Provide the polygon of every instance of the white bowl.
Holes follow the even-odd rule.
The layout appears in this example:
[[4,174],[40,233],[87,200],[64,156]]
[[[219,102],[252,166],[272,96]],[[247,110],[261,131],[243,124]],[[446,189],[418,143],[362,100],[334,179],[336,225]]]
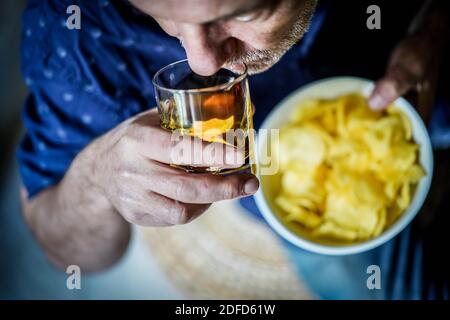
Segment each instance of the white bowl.
[[[318,242],[308,237],[306,233],[296,232],[282,221],[279,214],[280,210],[275,206],[273,200],[278,187],[274,187],[273,176],[258,174],[261,184],[259,191],[255,195],[256,203],[260,211],[270,226],[284,238],[293,244],[301,248],[316,253],[332,255],[346,255],[360,253],[375,248],[390,240],[406,227],[416,215],[424,203],[431,184],[433,169],[433,154],[429,135],[421,118],[410,103],[402,97],[396,100],[395,105],[407,115],[411,121],[413,138],[420,146],[419,157],[420,163],[427,174],[419,182],[409,208],[403,213],[399,219],[378,236],[368,241],[345,245]],[[260,129],[280,129],[286,125],[292,112],[302,100],[317,98],[333,98],[347,93],[356,92],[368,97],[374,85],[373,81],[352,77],[335,77],[316,81],[300,88],[292,93],[277,105],[266,118]],[[266,136],[259,134],[257,144],[257,159],[261,158],[262,150],[266,150],[267,142]]]

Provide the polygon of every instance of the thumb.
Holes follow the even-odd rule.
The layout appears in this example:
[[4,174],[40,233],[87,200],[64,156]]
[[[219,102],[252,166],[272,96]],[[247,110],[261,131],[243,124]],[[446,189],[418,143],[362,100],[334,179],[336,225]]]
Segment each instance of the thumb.
[[369,98],[369,107],[374,110],[382,110],[389,106],[393,102],[399,97],[406,93],[415,86],[416,82],[416,78],[404,68],[393,67],[395,68],[390,68],[383,78],[378,81],[377,82]]

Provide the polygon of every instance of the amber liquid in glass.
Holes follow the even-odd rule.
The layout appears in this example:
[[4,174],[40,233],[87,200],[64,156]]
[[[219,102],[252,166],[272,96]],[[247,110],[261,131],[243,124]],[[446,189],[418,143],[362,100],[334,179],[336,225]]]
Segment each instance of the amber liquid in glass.
[[[186,171],[196,173],[206,173],[225,174],[250,169],[253,173],[255,169],[252,161],[254,140],[253,134],[252,111],[250,99],[246,95],[245,90],[240,83],[234,85],[228,90],[211,93],[204,93],[198,94],[195,98],[195,102],[196,106],[195,110],[191,111],[181,107],[183,97],[174,96],[165,102],[167,112],[161,115],[161,126],[166,129],[173,131],[177,130],[183,135],[189,135],[203,140],[209,142],[221,143],[230,145],[243,151],[245,158],[245,164],[239,168],[228,168],[172,165]],[[192,112],[187,115],[186,112]]]

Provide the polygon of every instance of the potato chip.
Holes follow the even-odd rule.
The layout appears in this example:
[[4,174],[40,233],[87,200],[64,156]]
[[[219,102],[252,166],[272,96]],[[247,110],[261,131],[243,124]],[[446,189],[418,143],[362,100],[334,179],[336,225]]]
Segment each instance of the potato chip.
[[284,217],[288,221],[295,221],[299,222],[308,228],[314,228],[318,226],[321,222],[321,218],[312,212],[298,205],[294,202],[288,198],[283,196],[278,196],[275,201],[278,206],[288,214]]
[[317,206],[324,201],[325,193],[324,185],[322,183],[326,174],[325,168],[321,166],[314,168],[303,166],[300,170],[295,168],[300,166],[291,166],[294,170],[288,170],[283,174],[281,182],[283,191],[291,196],[302,197],[315,202]]
[[280,166],[285,167],[292,162],[299,162],[309,166],[314,166],[322,163],[325,157],[326,146],[322,137],[313,129],[309,127],[293,127],[280,131]]
[[354,231],[358,234],[359,238],[367,238],[371,236],[377,227],[379,209],[373,207],[369,204],[354,204],[349,198],[347,194],[338,192],[328,193],[325,212],[324,219],[332,221],[337,225],[343,228]]
[[332,99],[307,100],[301,103],[293,113],[291,123],[281,129],[279,154],[281,175],[281,188],[274,202],[282,211],[284,220],[288,223],[297,223],[310,230],[311,236],[321,239],[350,242],[363,241],[379,235],[398,219],[410,204],[416,185],[425,174],[423,169],[418,162],[418,146],[412,139],[412,129],[410,121],[404,113],[392,106],[383,112],[374,112],[369,109],[365,98],[358,94],[349,94]]
[[356,240],[358,235],[355,231],[339,227],[331,221],[326,221],[312,231],[311,235],[315,237],[335,240],[354,241]]
[[381,234],[386,224],[387,215],[386,208],[382,208],[379,212],[378,217],[378,221],[376,226],[372,235],[372,237],[375,237]]
[[305,100],[300,104],[298,108],[295,109],[292,115],[292,123],[298,123],[308,121],[320,116],[325,112],[331,108],[327,100],[322,101],[320,100]]
[[406,115],[398,110],[393,106],[390,106],[387,110],[388,114],[392,115],[397,116],[399,117],[402,123],[402,127],[404,134],[404,139],[407,140],[411,140],[412,136],[412,127],[410,122]]
[[398,207],[402,210],[406,209],[408,206],[410,202],[411,195],[410,194],[410,183],[406,182],[404,182],[401,187],[399,195],[397,199],[396,200]]

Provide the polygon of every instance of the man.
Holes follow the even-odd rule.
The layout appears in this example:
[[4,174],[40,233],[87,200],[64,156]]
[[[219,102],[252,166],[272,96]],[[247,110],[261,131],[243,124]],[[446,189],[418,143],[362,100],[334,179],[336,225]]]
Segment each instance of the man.
[[[66,9],[73,1],[35,1],[30,2],[24,17],[23,72],[31,93],[25,104],[24,120],[27,131],[18,153],[24,187],[22,200],[25,219],[51,261],[62,268],[75,263],[85,270],[100,270],[117,261],[126,250],[130,234],[130,224],[156,227],[186,223],[203,213],[213,202],[252,195],[258,188],[257,178],[249,174],[222,176],[203,174],[192,175],[167,166],[175,161],[183,164],[183,159],[170,159],[171,149],[176,147],[170,140],[170,133],[160,128],[157,112],[149,109],[155,105],[151,77],[160,67],[187,56],[191,69],[202,75],[213,75],[221,66],[243,61],[254,74],[269,70],[251,78],[252,98],[257,110],[255,117],[256,125],[280,99],[302,84],[321,77],[344,73],[372,77],[380,76],[389,51],[404,33],[409,21],[419,10],[419,4],[412,4],[404,9],[404,18],[378,32],[366,29],[366,5],[352,3],[353,12],[333,2],[325,2],[320,4],[304,39],[296,44],[307,30],[317,4],[315,0],[188,0],[180,1],[120,0],[78,1],[82,15],[81,30],[68,30],[65,25]],[[370,99],[371,108],[382,109],[399,96],[423,83],[429,84],[428,72],[437,62],[445,44],[441,35],[447,26],[441,10],[435,4],[427,7],[416,31],[399,43],[393,54],[384,77],[380,79]],[[205,152],[203,165],[220,164],[223,160]],[[331,38],[330,33],[336,32],[333,41],[320,41],[320,37]]]

